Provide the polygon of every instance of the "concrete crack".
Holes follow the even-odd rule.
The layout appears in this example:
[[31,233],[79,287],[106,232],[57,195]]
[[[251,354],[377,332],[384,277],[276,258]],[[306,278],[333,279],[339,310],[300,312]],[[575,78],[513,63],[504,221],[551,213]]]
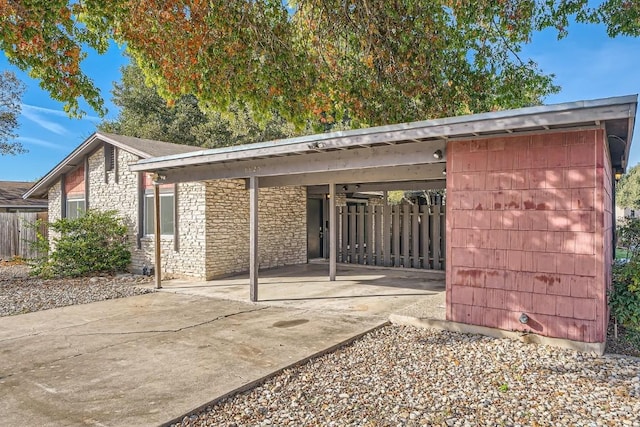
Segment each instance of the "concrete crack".
[[221,316],[202,322],[196,324],[190,325],[175,329],[169,329],[147,330],[137,331],[115,332],[100,332],[81,334],[61,334],[56,332],[66,329],[84,326],[97,321],[102,321],[102,319],[69,326],[51,331],[43,332],[45,333],[39,332],[12,337],[4,339],[0,339],[0,343],[10,341],[31,337],[44,335],[70,337],[94,336],[101,335],[131,335],[155,333],[163,333],[172,332],[174,333],[208,324],[224,319],[248,313],[260,311],[269,308],[269,305],[257,308],[236,312]]
[[175,333],[213,323],[217,321],[248,313],[264,310],[270,308],[267,306],[253,309],[236,312],[225,315],[219,316],[215,318],[198,323],[174,329],[164,329],[135,331],[113,332],[98,332],[82,334],[65,334],[64,337],[78,337],[104,335],[131,335],[155,333]]

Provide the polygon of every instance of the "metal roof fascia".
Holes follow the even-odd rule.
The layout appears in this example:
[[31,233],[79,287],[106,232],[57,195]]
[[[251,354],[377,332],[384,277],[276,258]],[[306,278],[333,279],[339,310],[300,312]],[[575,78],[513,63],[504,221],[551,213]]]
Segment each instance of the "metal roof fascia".
[[[378,127],[311,135],[286,139],[279,141],[271,141],[231,147],[198,151],[167,156],[157,157],[141,160],[132,166],[132,171],[143,171],[170,166],[157,164],[183,159],[193,159],[193,163],[198,163],[197,157],[211,157],[224,154],[244,152],[265,148],[294,146],[298,144],[327,141],[325,140],[365,136],[383,133],[392,133],[410,130],[418,130],[422,128],[432,128],[440,126],[457,126],[489,121],[500,121],[525,117],[534,117],[541,114],[566,113],[577,110],[586,110],[603,107],[637,103],[637,95],[626,96],[586,101],[581,101],[543,106],[539,106],[462,116],[408,123],[397,124]],[[445,131],[442,136],[447,136]]]

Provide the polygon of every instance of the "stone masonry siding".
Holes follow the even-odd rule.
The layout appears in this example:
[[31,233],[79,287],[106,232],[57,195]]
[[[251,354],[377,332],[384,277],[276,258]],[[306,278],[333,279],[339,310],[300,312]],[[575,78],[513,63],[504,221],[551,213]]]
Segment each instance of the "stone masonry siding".
[[[48,192],[48,222],[52,223],[58,220],[61,216],[62,191],[61,187],[61,183],[58,179],[49,189]],[[51,243],[57,236],[59,235],[49,227],[48,232],[48,238]],[[50,250],[54,249],[53,245],[51,244]]]
[[[605,136],[602,130],[581,131],[450,142],[447,147],[447,320],[509,330],[529,331],[548,336],[586,342],[605,342],[607,325],[606,290],[610,284],[611,240],[613,227],[611,209],[611,165]],[[524,312],[531,318],[525,326],[517,320]]]
[[[162,270],[169,275],[177,277],[184,276],[205,279],[205,250],[206,246],[205,213],[205,184],[200,182],[178,184],[178,193],[177,197],[178,209],[178,233],[179,237],[178,250],[174,250],[174,237],[167,235],[161,236]],[[134,264],[141,270],[144,265],[150,266],[154,264],[154,236],[146,236],[141,239],[141,249],[134,252]]]
[[[249,270],[249,195],[243,180],[219,180],[207,182],[206,202],[207,206],[207,261],[206,275],[209,279]],[[258,239],[260,268],[269,268],[306,262],[306,189],[301,187],[259,189],[259,230]]]
[[[132,255],[131,272],[140,273],[144,265],[150,266],[154,265],[154,236],[144,236],[141,240],[141,248],[137,249],[138,217],[138,195],[138,177],[136,172],[130,171],[129,164],[136,162],[138,157],[122,149],[118,149],[117,161],[118,183],[115,179],[115,170],[107,172],[107,182],[105,182],[104,159],[104,148],[99,148],[89,156],[89,208],[100,210],[116,210],[125,221],[129,229],[128,238]],[[162,258],[163,263],[162,271],[172,276],[186,276],[204,278],[205,272],[205,257],[204,202],[203,204],[205,184],[201,183],[179,184],[178,203],[178,227],[181,234],[178,251],[174,250],[174,237],[166,235],[161,237]],[[49,189],[49,221],[55,221],[61,214],[61,198],[60,183],[59,181]]]
[[48,219],[51,223],[61,218],[61,209],[62,197],[61,184],[59,180],[49,188],[48,195]]
[[[219,180],[178,184],[178,213],[177,222],[179,239],[176,252],[173,235],[161,236],[162,269],[167,275],[177,277],[185,276],[206,279],[247,271],[249,267],[249,196],[242,180]],[[260,268],[269,268],[306,262],[306,187],[287,187],[261,189],[259,203],[259,246]],[[138,204],[144,202],[138,200],[138,175],[129,169],[129,165],[137,161],[138,157],[122,149],[117,149],[117,168],[118,178],[116,183],[115,170],[107,172],[107,179],[105,183],[104,152],[102,147],[91,154],[88,160],[89,168],[89,209],[116,210],[128,226],[132,258],[130,271],[140,273],[144,266],[154,266],[154,236],[143,236],[140,240],[140,249],[137,248],[138,222]],[[61,216],[61,190],[59,181],[49,189],[49,214],[52,222]]]

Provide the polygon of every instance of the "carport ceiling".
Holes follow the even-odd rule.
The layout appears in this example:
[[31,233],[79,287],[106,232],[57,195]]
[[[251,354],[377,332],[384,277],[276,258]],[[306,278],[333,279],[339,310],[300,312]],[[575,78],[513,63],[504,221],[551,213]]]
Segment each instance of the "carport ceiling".
[[[637,97],[629,96],[534,107],[363,129],[314,135],[182,154],[141,160],[131,170],[159,173],[166,183],[212,179],[260,177],[260,186],[289,185],[306,185],[336,183],[362,183],[421,180],[441,180],[446,160],[446,144],[448,140],[474,139],[564,130],[604,128],[610,141],[613,167],[625,167],[633,129]],[[432,155],[437,149],[445,153],[445,158],[437,159]]]

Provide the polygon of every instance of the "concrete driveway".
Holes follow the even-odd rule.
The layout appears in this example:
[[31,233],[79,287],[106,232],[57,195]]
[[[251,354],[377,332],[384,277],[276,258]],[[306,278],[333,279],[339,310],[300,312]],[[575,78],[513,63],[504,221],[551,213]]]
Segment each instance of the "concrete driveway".
[[73,425],[158,425],[178,417],[225,394],[247,385],[292,364],[329,349],[385,323],[390,313],[415,306],[440,308],[444,300],[442,282],[400,271],[368,271],[361,269],[340,269],[339,281],[328,283],[322,267],[297,266],[269,272],[261,277],[262,300],[256,304],[248,303],[248,281],[242,277],[210,282],[167,281],[163,292],[0,318],[0,418],[4,425],[68,426]]
[[170,420],[239,387],[364,332],[380,324],[380,319],[331,315],[185,295],[157,293],[134,297],[55,309],[22,315],[0,318],[0,416],[3,425],[40,425],[44,426],[93,425],[156,425]]

